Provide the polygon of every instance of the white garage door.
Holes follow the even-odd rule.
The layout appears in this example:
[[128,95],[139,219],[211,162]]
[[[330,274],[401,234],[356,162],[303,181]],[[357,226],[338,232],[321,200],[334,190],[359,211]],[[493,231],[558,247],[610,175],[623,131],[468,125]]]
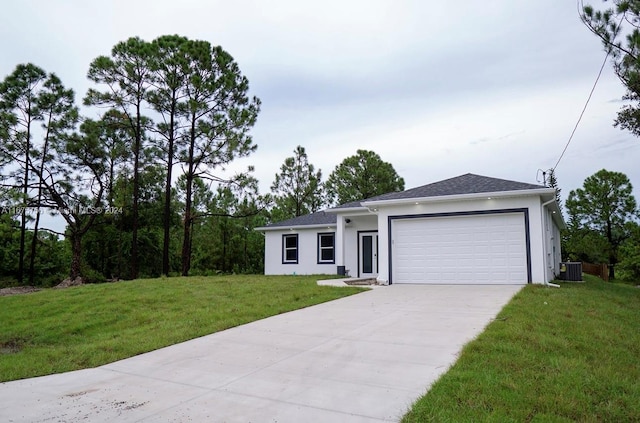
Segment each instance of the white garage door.
[[392,220],[392,262],[393,283],[454,284],[526,284],[528,279],[525,226],[523,213],[500,214],[402,219]]

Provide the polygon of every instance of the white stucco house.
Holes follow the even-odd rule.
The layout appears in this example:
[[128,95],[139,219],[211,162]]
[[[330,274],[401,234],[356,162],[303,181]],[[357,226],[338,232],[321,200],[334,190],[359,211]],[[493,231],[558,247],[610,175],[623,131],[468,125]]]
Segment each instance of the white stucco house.
[[559,271],[560,256],[560,229],[565,226],[553,188],[471,174],[460,176],[399,192],[394,192],[257,228],[265,234],[265,274],[347,274],[353,277],[376,277],[379,283],[454,284],[520,284],[549,282]]

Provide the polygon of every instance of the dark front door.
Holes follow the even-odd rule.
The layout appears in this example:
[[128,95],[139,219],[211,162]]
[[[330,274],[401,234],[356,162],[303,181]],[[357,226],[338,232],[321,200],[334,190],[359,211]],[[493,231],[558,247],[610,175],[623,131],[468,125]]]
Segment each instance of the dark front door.
[[361,233],[359,236],[359,247],[360,251],[359,258],[359,277],[375,277],[378,273],[378,235],[374,232],[369,233]]

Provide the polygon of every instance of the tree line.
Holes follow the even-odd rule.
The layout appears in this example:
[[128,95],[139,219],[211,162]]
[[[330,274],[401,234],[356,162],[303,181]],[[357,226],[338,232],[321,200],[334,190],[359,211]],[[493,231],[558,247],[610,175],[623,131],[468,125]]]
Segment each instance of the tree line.
[[[250,170],[236,175],[225,175],[221,170],[236,158],[249,155],[256,147],[249,133],[256,120],[261,101],[248,95],[248,82],[231,56],[220,47],[178,36],[162,36],[149,43],[137,37],[114,45],[110,55],[99,56],[90,63],[87,76],[95,85],[83,97],[83,105],[101,111],[98,120],[80,116],[73,90],[66,88],[55,74],[46,72],[34,64],[19,65],[0,85],[0,162],[2,173],[3,224],[11,236],[14,215],[18,225],[15,278],[21,283],[26,274],[30,284],[35,282],[39,245],[52,241],[51,233],[41,235],[39,215],[47,209],[61,216],[67,225],[64,234],[70,249],[70,278],[74,279],[88,272],[85,265],[105,276],[136,278],[140,275],[168,274],[173,270],[188,275],[193,255],[193,230],[199,218],[195,201],[216,182],[219,188],[213,196],[225,196],[225,191],[240,187],[237,203],[210,213],[222,216],[251,215],[259,205]],[[171,237],[177,226],[181,226],[180,268],[171,263]],[[176,216],[175,198],[178,194],[184,206],[183,217]],[[181,167],[182,173],[176,183],[172,174],[175,164]],[[97,256],[83,253],[83,248],[98,249]],[[100,246],[90,245],[93,238]]]
[[[230,54],[211,43],[170,34],[149,42],[136,37],[116,44],[108,55],[99,56],[90,63],[87,76],[94,84],[82,98],[83,109],[93,113],[92,117],[81,114],[74,93],[55,75],[33,64],[20,64],[0,84],[0,285],[26,284],[52,285],[65,278],[98,281],[181,274],[238,273],[262,273],[264,240],[255,227],[404,188],[404,180],[373,151],[361,150],[343,160],[323,182],[322,171],[309,162],[305,148],[299,145],[284,161],[267,194],[260,195],[252,167],[233,175],[225,171],[235,159],[251,155],[258,148],[250,133],[257,120],[261,104],[259,98],[249,95],[249,83]],[[586,180],[583,188],[572,191],[565,204],[569,228],[563,235],[564,258],[609,263],[612,278],[617,264],[625,277],[640,278],[640,231],[637,224],[637,210],[626,175],[602,170]],[[583,6],[582,20],[599,37],[613,58],[616,72],[629,91],[625,99],[638,103],[640,63],[637,52],[640,40],[636,2],[614,1],[615,8],[599,12],[590,6]],[[637,135],[640,127],[636,105],[625,105],[614,124]],[[64,233],[42,227],[43,214],[56,214],[65,221]],[[617,40],[625,23],[634,26],[625,44]],[[558,188],[553,172],[548,184]]]
[[[99,56],[90,63],[87,76],[94,84],[82,98],[83,108],[94,116],[81,115],[73,90],[66,87],[58,77],[33,64],[21,64],[0,83],[0,262],[0,285],[21,284],[52,285],[65,278],[98,281],[167,275],[243,272],[258,273],[263,271],[263,236],[253,228],[317,210],[347,199],[346,185],[362,190],[352,196],[377,194],[364,184],[357,185],[337,168],[331,181],[324,182],[308,161],[304,147],[297,147],[292,158],[287,158],[273,184],[271,193],[260,195],[252,167],[232,175],[225,171],[235,159],[251,155],[257,147],[250,133],[259,115],[261,100],[249,94],[249,82],[228,52],[207,42],[170,34],[149,42],[136,37],[116,44],[108,55]],[[404,184],[390,164],[383,162],[375,153],[359,149],[354,167],[361,166],[359,177],[378,185],[378,190],[402,189]],[[42,214],[62,216],[65,224],[64,232],[42,227]],[[382,173],[394,186],[373,177]]]

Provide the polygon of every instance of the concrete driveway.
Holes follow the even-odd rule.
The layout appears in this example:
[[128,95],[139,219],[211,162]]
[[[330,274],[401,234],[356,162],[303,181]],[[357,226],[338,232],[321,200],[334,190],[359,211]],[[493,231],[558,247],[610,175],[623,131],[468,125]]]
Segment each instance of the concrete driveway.
[[478,335],[521,286],[497,286],[391,285],[342,299],[269,318],[96,368],[0,384],[0,422],[354,422],[396,422],[442,373],[455,361],[462,346]]

